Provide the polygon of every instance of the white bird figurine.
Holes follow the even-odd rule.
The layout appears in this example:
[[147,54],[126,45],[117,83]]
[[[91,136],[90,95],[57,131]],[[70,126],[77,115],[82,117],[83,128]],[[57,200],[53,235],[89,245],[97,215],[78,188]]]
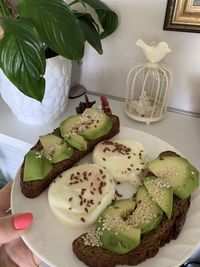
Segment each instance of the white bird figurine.
[[156,43],[154,42],[152,42],[152,45],[147,45],[143,40],[139,39],[138,39],[136,43],[136,45],[142,49],[144,53],[144,54],[148,60],[149,61],[152,63],[156,63],[160,61],[164,58],[167,53],[171,52],[170,48],[169,48],[167,43],[165,42],[159,42],[156,46]]

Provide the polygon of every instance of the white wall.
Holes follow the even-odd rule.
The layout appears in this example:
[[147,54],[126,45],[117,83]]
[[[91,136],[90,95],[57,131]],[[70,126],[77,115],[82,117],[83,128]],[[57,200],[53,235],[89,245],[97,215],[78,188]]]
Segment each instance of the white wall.
[[125,97],[125,91],[126,77],[129,70],[133,65],[144,60],[143,54],[140,48],[134,45],[138,38],[141,38],[148,43],[154,40],[157,42],[162,41],[167,41],[173,53],[169,53],[163,61],[171,67],[174,76],[174,80],[170,102],[169,106],[180,109],[200,113],[200,34],[196,33],[166,31],[162,31],[167,0],[103,0],[119,14],[119,26],[116,32],[111,36],[103,41],[104,54],[100,56],[95,50],[90,47],[86,49],[86,53],[79,71],[80,79],[80,83],[89,90],[121,97]]

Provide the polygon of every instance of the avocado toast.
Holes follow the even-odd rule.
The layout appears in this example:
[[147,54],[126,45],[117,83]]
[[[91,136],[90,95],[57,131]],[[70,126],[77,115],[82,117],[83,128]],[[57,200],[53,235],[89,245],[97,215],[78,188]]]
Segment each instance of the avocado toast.
[[[199,186],[199,173],[187,160],[170,151],[159,154],[158,158],[152,161],[148,165],[148,172],[144,178],[143,185],[140,186],[136,194],[130,199],[120,200],[107,207],[99,218],[97,223],[97,227],[99,234],[99,242],[95,241],[93,245],[92,240],[92,236],[87,233],[74,240],[73,245],[73,250],[77,257],[90,267],[113,267],[117,265],[136,265],[156,255],[161,247],[172,240],[177,238],[183,226],[190,205],[191,193]],[[166,180],[167,172],[170,176]],[[154,173],[159,173],[159,177]],[[159,181],[163,178],[165,181]],[[117,224],[113,223],[117,220]],[[87,238],[90,237],[90,242]]]
[[120,128],[119,123],[119,118],[116,116],[111,114],[109,108],[109,113],[107,113],[107,106],[105,110],[102,102],[102,110],[91,108],[87,108],[80,116],[80,114],[72,116],[63,121],[58,128],[53,131],[53,133],[40,137],[37,143],[26,155],[20,173],[20,184],[22,193],[27,197],[34,198],[44,191],[57,176],[64,171],[70,168],[82,158],[93,150],[93,149],[100,141],[109,139],[118,133]]

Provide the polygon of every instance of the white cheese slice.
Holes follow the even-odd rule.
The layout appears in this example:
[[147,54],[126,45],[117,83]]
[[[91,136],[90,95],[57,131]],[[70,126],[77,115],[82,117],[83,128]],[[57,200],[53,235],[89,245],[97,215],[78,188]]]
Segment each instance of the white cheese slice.
[[49,205],[53,213],[57,218],[63,222],[72,226],[79,227],[84,227],[90,225],[95,222],[100,214],[111,202],[114,198],[115,194],[115,184],[111,175],[104,169],[95,164],[82,164],[74,167],[64,172],[50,185],[48,193],[48,199]]
[[97,164],[108,171],[113,177],[117,181],[123,182],[128,181],[133,184],[137,186],[140,182],[140,177],[143,173],[145,169],[146,165],[148,161],[148,155],[141,143],[132,139],[125,139],[123,140],[103,141],[98,144],[94,149],[92,159],[93,163]]

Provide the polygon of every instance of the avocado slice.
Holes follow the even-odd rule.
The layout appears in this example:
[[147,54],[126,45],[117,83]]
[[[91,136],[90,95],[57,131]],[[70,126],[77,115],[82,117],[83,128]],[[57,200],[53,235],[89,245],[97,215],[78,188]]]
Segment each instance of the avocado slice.
[[125,217],[129,214],[132,213],[136,206],[136,203],[134,199],[132,198],[128,199],[126,199],[118,200],[113,203],[106,208],[101,214],[98,220],[98,222],[105,218],[106,216],[110,216],[114,217],[117,216],[121,218]]
[[89,108],[84,111],[82,115],[78,115],[72,116],[63,121],[60,125],[61,134],[65,140],[67,140],[71,145],[80,150],[84,150],[87,149],[87,141],[92,140],[94,140],[108,133],[112,127],[112,122],[110,117],[101,110],[92,108]]
[[150,162],[149,162],[148,166],[149,170],[157,176],[168,180],[171,184],[173,188],[173,193],[178,197],[182,199],[183,199],[187,197],[192,194],[191,193],[195,191],[199,185],[199,173],[197,169],[189,163],[189,161],[182,157],[178,156],[162,156]]
[[69,158],[72,156],[73,152],[73,147],[71,146],[62,138],[53,134],[46,134],[48,135],[40,136],[39,139],[43,147],[44,156],[48,159],[49,159],[51,163],[56,163]]
[[52,166],[49,162],[50,161],[39,152],[38,151],[30,150],[27,154],[25,158],[24,170],[24,174],[23,179],[24,182],[29,181],[41,180],[42,179],[51,171],[53,167]]
[[132,199],[125,199],[117,201],[113,204],[109,205],[103,212],[100,216],[98,220],[98,230],[100,233],[100,238],[102,243],[102,247],[112,252],[119,254],[123,254],[128,252],[138,246],[140,242],[141,231],[139,228],[135,228],[127,225],[126,220],[127,216],[134,210],[135,206],[135,201]]
[[85,125],[86,125],[83,130],[79,129],[79,134],[85,138],[87,140],[93,140],[98,138],[106,134],[111,130],[112,126],[112,122],[110,117],[102,110],[91,108],[85,110],[82,116],[82,119]]
[[142,229],[136,228],[132,228],[128,229],[123,229],[122,231],[118,229],[110,229],[112,230],[104,229],[101,236],[102,247],[107,250],[117,254],[124,254],[130,251],[138,246],[140,242],[141,230]]
[[78,149],[79,150],[86,150],[87,148],[87,141],[81,136],[77,134],[75,135],[71,135],[70,137],[66,138],[66,141],[73,147]]
[[136,200],[137,206],[136,208],[130,216],[128,220],[128,223],[134,227],[139,228],[141,228],[141,233],[143,234],[148,233],[154,229],[158,226],[162,219],[163,212],[161,208],[154,202],[144,185],[141,186],[140,185],[136,194]]
[[63,121],[60,125],[61,134],[66,141],[73,147],[79,150],[86,150],[87,148],[87,142],[82,136],[78,134],[78,130],[81,124],[81,120],[82,116],[80,115],[74,115],[76,116],[72,116]]
[[148,192],[157,204],[166,214],[168,219],[170,219],[172,214],[173,200],[173,189],[171,185],[165,180],[164,179],[153,176],[148,176],[150,177],[145,177],[143,182]]
[[60,126],[61,134],[65,139],[69,137],[72,134],[78,134],[78,125],[81,125],[81,115],[73,115],[75,116],[71,116],[66,119],[65,120],[61,122]]

